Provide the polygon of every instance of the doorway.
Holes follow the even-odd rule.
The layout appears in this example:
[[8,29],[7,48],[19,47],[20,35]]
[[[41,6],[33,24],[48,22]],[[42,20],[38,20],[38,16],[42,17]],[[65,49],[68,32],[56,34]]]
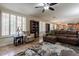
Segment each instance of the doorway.
[[46,33],[50,32],[50,24],[46,24]]

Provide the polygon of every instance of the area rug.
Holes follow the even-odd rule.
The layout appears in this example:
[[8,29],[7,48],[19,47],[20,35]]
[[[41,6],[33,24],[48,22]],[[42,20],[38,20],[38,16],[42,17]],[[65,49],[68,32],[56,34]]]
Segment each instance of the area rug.
[[77,46],[75,46],[67,44],[56,42],[58,43],[54,44],[47,42],[43,42],[42,44],[38,44],[34,46],[31,48],[26,48],[26,50],[15,55],[18,56],[79,56],[79,47]]

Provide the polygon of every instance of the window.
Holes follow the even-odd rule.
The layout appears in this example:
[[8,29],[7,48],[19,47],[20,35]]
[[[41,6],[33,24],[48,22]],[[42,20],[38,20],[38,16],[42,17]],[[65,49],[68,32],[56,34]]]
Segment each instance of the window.
[[27,18],[23,17],[22,22],[23,27],[22,25],[23,29],[22,27],[23,31],[26,31],[26,19]]
[[24,17],[17,16],[17,29],[18,27],[24,31],[26,31],[26,18]]
[[21,16],[18,16],[6,13],[2,12],[2,36],[9,35],[13,35],[16,31],[18,27],[24,31],[26,31],[26,18]]
[[10,33],[11,35],[15,33],[16,31],[16,16],[15,15],[11,15],[10,18]]
[[17,16],[17,29],[19,27],[21,30],[22,26],[22,18],[19,16]]
[[2,13],[2,35],[9,35],[9,14],[7,13]]

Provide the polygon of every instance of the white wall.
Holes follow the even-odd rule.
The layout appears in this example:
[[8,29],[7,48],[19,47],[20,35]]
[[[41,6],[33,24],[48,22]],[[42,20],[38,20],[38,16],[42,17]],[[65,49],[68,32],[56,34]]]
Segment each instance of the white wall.
[[0,38],[0,46],[5,46],[6,45],[13,44],[13,37],[8,37],[6,38]]
[[45,22],[40,21],[39,24],[39,36],[43,36],[44,35],[46,30],[45,29]]
[[50,30],[53,30],[53,24],[50,24]]

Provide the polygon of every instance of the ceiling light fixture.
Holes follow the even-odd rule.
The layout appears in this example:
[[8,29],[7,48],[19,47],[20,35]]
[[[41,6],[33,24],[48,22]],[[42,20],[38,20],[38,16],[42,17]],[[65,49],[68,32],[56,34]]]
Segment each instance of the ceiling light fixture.
[[44,9],[47,10],[49,9],[49,6],[45,6]]

